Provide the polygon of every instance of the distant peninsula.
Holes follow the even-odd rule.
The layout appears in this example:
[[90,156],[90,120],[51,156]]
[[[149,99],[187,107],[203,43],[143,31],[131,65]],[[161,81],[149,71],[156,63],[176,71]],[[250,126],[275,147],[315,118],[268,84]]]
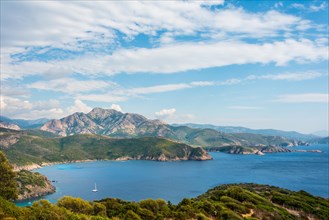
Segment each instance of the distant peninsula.
[[47,138],[40,134],[35,133],[31,134],[27,132],[10,130],[1,128],[0,137],[1,138],[0,149],[4,152],[11,163],[15,168],[27,169],[30,167],[38,168],[39,166],[56,163],[64,163],[91,160],[129,160],[131,159],[138,160],[171,161],[188,160],[209,160],[213,158],[203,149],[199,147],[192,147],[186,144],[175,142],[164,138],[154,137],[128,138],[111,138],[106,136],[87,134],[83,134],[64,137]]

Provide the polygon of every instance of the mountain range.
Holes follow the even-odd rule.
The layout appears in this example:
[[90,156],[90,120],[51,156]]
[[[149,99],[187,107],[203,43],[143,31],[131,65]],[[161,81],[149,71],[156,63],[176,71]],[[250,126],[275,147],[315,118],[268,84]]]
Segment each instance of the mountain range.
[[205,129],[207,128],[215,130],[226,133],[241,133],[258,134],[272,136],[278,136],[296,140],[307,141],[318,137],[317,135],[311,134],[304,134],[294,131],[285,131],[273,129],[252,129],[244,127],[236,126],[219,126],[208,124],[201,124],[187,123],[185,124],[173,124],[173,126],[187,126],[193,128],[198,128]]
[[0,122],[5,122],[7,123],[16,125],[23,129],[32,129],[39,128],[48,121],[51,119],[43,118],[33,120],[17,119],[11,119],[7,117],[3,116],[0,116]]
[[94,134],[103,135],[120,138],[145,137],[145,136],[158,137],[163,137],[194,146],[209,147],[234,146],[294,146],[302,143],[295,140],[284,137],[244,133],[226,133],[212,129],[206,128],[193,128],[186,126],[173,126],[158,120],[151,120],[141,115],[132,113],[124,113],[111,109],[95,108],[87,114],[83,113],[75,113],[64,118],[51,120],[45,123],[40,129],[64,137],[79,134]]

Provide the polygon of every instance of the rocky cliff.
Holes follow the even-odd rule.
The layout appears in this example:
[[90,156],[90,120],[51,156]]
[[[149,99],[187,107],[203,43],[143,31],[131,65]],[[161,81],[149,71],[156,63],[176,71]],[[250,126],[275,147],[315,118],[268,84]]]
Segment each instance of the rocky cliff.
[[48,179],[47,177],[39,173],[36,173],[24,170],[20,170],[22,171],[17,172],[17,177],[16,179],[18,183],[19,190],[18,201],[23,200],[31,199],[43,196],[55,192],[55,188]]

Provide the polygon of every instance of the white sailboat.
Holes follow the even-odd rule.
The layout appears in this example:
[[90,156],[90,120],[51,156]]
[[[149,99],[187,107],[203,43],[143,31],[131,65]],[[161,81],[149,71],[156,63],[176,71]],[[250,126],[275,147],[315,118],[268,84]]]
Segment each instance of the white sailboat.
[[93,190],[92,188],[92,192],[97,192],[98,190],[96,184],[96,182]]

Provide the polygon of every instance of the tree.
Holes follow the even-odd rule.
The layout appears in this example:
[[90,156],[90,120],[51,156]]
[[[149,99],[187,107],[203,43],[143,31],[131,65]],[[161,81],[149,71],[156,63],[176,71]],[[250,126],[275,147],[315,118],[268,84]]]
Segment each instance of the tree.
[[3,152],[0,151],[0,196],[8,200],[14,200],[18,197],[17,183],[15,179],[16,175],[11,165],[5,156]]

